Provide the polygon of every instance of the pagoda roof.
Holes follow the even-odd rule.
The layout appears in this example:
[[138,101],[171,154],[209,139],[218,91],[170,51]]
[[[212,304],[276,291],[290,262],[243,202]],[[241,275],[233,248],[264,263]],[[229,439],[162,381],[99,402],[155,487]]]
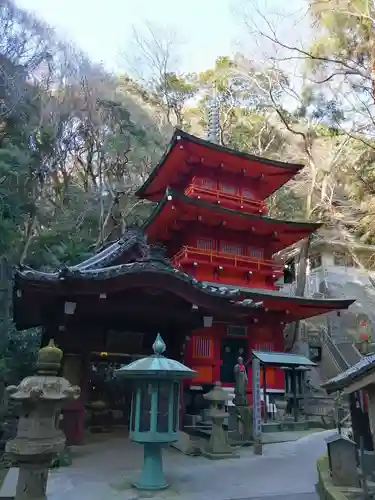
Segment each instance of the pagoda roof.
[[302,169],[304,165],[283,162],[256,156],[221,146],[187,133],[177,128],[163,156],[146,181],[136,192],[136,196],[158,202],[163,197],[166,187],[180,184],[183,174],[187,174],[193,168],[201,169],[205,168],[211,171],[220,170],[237,175],[243,175],[248,179],[261,180],[257,192],[260,197],[264,199],[269,196],[291,179]]
[[[227,229],[242,232],[249,232],[268,239],[267,243],[273,253],[291,245],[306,237],[319,228],[322,224],[318,223],[287,221],[275,219],[253,214],[248,214],[230,209],[198,199],[188,197],[179,192],[168,189],[165,194],[164,198],[157,206],[144,226],[150,241],[164,241],[173,237],[173,231],[191,231],[191,222],[195,221],[203,225],[222,228],[223,232]],[[173,226],[176,220],[178,225]]]
[[[334,299],[336,298],[327,299],[293,296],[287,295],[275,290],[260,289],[247,287],[240,287],[235,290],[238,290],[247,298],[243,299],[257,302],[262,302],[265,313],[271,311],[275,313],[280,313],[283,317],[282,321],[289,323],[295,321],[317,316],[337,310],[345,310],[356,301],[353,299]],[[226,285],[227,289],[235,289],[234,286]],[[205,283],[211,285],[210,281]]]

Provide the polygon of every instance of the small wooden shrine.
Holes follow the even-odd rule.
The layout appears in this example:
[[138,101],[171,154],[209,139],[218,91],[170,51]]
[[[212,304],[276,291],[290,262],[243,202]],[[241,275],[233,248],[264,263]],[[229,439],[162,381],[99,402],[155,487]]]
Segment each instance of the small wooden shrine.
[[[142,229],[129,229],[121,239],[108,245],[91,258],[77,265],[50,272],[43,272],[24,267],[16,270],[14,284],[14,321],[19,330],[42,325],[44,345],[52,338],[65,352],[64,376],[82,388],[82,397],[64,410],[64,424],[69,443],[78,443],[82,441],[87,393],[88,365],[93,356],[114,358],[124,363],[149,352],[157,332],[161,333],[168,347],[167,356],[184,362],[198,373],[193,386],[184,387],[186,392],[220,380],[223,386],[234,384],[233,368],[239,355],[246,361],[251,358],[252,351],[284,351],[283,331],[287,323],[337,310],[348,308],[352,300],[332,299],[326,300],[286,296],[277,290],[276,281],[283,273],[283,267],[272,260],[273,253],[307,236],[320,226],[312,223],[282,221],[268,218],[265,199],[296,174],[303,167],[259,158],[224,148],[177,130],[162,160],[138,192],[138,197],[157,202],[155,210]],[[284,391],[284,374],[279,368],[270,367],[266,369],[267,391]],[[252,385],[249,375],[249,394]]]

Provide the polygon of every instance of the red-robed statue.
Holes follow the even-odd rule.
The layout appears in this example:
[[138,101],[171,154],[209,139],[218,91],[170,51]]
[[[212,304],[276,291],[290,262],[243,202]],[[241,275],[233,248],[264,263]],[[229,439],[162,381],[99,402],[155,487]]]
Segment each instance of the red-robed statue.
[[237,358],[237,363],[234,368],[235,386],[235,394],[234,403],[241,406],[248,404],[246,396],[248,384],[247,370],[242,357]]

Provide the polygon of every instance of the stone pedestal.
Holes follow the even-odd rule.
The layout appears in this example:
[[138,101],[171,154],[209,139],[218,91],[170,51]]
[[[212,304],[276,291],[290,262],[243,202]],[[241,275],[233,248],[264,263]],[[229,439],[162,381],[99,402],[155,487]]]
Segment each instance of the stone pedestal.
[[48,472],[53,459],[65,449],[65,437],[59,426],[60,415],[62,404],[67,400],[79,397],[80,391],[78,387],[74,387],[65,379],[56,375],[60,367],[62,353],[51,341],[48,346],[40,350],[37,365],[37,375],[23,380],[19,386],[12,386],[7,389],[12,399],[21,403],[21,413],[15,438],[7,442],[6,447],[7,456],[19,469],[15,498],[17,500],[45,500]]
[[242,445],[248,445],[252,442],[253,438],[253,423],[252,412],[251,408],[247,405],[248,406],[237,407],[237,411],[239,416],[238,423],[238,428],[240,439]]
[[233,406],[228,409],[229,413],[228,428],[228,434],[230,442],[234,445],[247,446],[251,444],[253,440],[253,429],[252,410],[247,406]]
[[235,406],[234,405],[232,406],[228,406],[228,415],[229,413],[228,422],[228,434],[230,441],[234,441],[237,440],[238,424],[238,416],[237,411]]
[[20,464],[17,484],[16,489],[16,500],[46,500],[46,491],[48,475],[48,468],[53,456],[52,454],[45,463],[35,464],[26,463],[24,464]]

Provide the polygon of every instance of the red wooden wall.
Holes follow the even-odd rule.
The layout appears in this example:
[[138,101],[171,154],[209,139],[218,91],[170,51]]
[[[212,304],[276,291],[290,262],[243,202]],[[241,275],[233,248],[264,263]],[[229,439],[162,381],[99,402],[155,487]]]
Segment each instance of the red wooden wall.
[[[185,363],[199,373],[192,382],[195,386],[204,383],[212,383],[220,380],[221,352],[221,342],[223,338],[227,337],[227,324],[214,323],[212,327],[199,330],[195,332],[187,343],[185,354]],[[248,345],[248,359],[251,358],[253,350],[273,351],[284,352],[283,330],[281,325],[277,325],[273,328],[267,327],[259,327],[255,324],[248,327],[247,337]],[[284,374],[282,370],[272,367],[267,367],[266,371],[267,383],[267,388],[284,390]],[[248,367],[248,377],[249,381],[248,390],[250,394],[252,387],[251,366]],[[223,384],[223,386],[230,386],[234,384]]]

